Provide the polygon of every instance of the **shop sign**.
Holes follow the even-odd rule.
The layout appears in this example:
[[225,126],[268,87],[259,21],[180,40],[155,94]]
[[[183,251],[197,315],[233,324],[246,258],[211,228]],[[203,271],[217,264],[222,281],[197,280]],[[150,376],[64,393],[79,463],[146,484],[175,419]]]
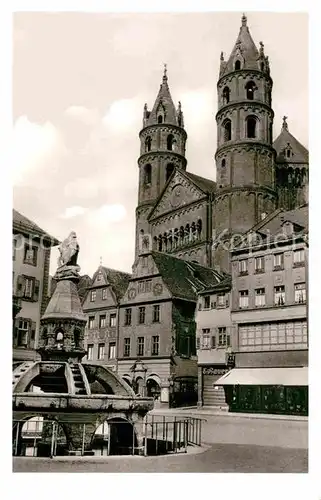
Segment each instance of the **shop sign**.
[[223,375],[228,372],[228,369],[224,368],[207,367],[203,367],[203,375]]

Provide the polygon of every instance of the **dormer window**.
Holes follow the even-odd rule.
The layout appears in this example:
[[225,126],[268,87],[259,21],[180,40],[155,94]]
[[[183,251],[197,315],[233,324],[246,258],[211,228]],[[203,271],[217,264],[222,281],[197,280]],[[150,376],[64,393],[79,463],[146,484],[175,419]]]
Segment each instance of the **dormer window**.
[[163,122],[163,116],[161,115],[159,115],[157,120],[158,124],[164,123]]
[[240,70],[241,68],[241,64],[240,60],[236,60],[235,63],[234,67],[236,71],[237,70]]
[[291,157],[291,153],[290,149],[287,149],[286,152],[286,157],[289,158]]
[[293,234],[294,230],[293,224],[291,222],[287,221],[283,223],[283,234],[286,236],[291,236]]

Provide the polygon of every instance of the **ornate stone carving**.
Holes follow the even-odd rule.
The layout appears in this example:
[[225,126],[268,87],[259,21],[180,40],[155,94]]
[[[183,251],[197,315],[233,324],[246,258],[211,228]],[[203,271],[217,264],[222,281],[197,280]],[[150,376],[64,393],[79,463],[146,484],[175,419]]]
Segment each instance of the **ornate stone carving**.
[[73,230],[68,237],[60,244],[59,249],[60,255],[58,259],[58,267],[54,278],[57,280],[79,278],[79,274],[80,268],[77,264],[77,260],[79,251],[79,245],[78,245],[76,233]]

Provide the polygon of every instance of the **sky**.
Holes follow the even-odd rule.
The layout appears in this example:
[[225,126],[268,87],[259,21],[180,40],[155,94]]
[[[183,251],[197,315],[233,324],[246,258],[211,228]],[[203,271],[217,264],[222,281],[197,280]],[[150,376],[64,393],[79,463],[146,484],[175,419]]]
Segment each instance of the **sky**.
[[[13,133],[11,146],[13,177],[13,206],[52,235],[61,240],[67,237],[72,230],[76,231],[80,247],[79,262],[82,274],[93,275],[101,260],[105,266],[130,272],[134,258],[135,217],[138,193],[138,160],[140,146],[138,134],[141,129],[144,103],[152,108],[162,79],[163,65],[167,64],[168,81],[174,103],[181,101],[188,138],[186,153],[189,171],[215,180],[216,121],[217,101],[216,84],[218,79],[220,52],[227,59],[235,43],[241,23],[242,12],[157,13],[96,13],[54,12],[50,13],[16,12],[13,18]],[[263,41],[269,59],[273,82],[274,138],[280,133],[283,114],[288,116],[289,131],[308,148],[308,13],[248,12],[247,17],[251,34],[257,46]],[[52,252],[50,273],[55,273],[58,251],[56,247]]]

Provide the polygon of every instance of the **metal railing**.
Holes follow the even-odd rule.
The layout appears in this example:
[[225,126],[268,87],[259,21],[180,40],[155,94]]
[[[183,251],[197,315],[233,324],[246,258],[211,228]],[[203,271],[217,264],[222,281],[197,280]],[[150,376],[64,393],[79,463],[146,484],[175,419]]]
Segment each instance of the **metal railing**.
[[[174,416],[150,415],[145,418],[143,439],[138,442],[134,426],[125,421],[110,422],[106,432],[97,432],[93,435],[89,448],[86,444],[86,431],[87,424],[82,424],[79,429],[79,449],[72,449],[61,425],[55,420],[42,420],[42,432],[38,429],[29,429],[26,420],[15,420],[13,431],[13,456],[42,456],[53,457],[59,455],[76,455],[80,456],[89,455],[134,455],[138,454],[147,456],[171,453],[187,452],[187,447],[191,445],[201,446],[202,432],[202,418]],[[115,429],[113,426],[120,426]],[[113,430],[117,435],[116,439]]]

